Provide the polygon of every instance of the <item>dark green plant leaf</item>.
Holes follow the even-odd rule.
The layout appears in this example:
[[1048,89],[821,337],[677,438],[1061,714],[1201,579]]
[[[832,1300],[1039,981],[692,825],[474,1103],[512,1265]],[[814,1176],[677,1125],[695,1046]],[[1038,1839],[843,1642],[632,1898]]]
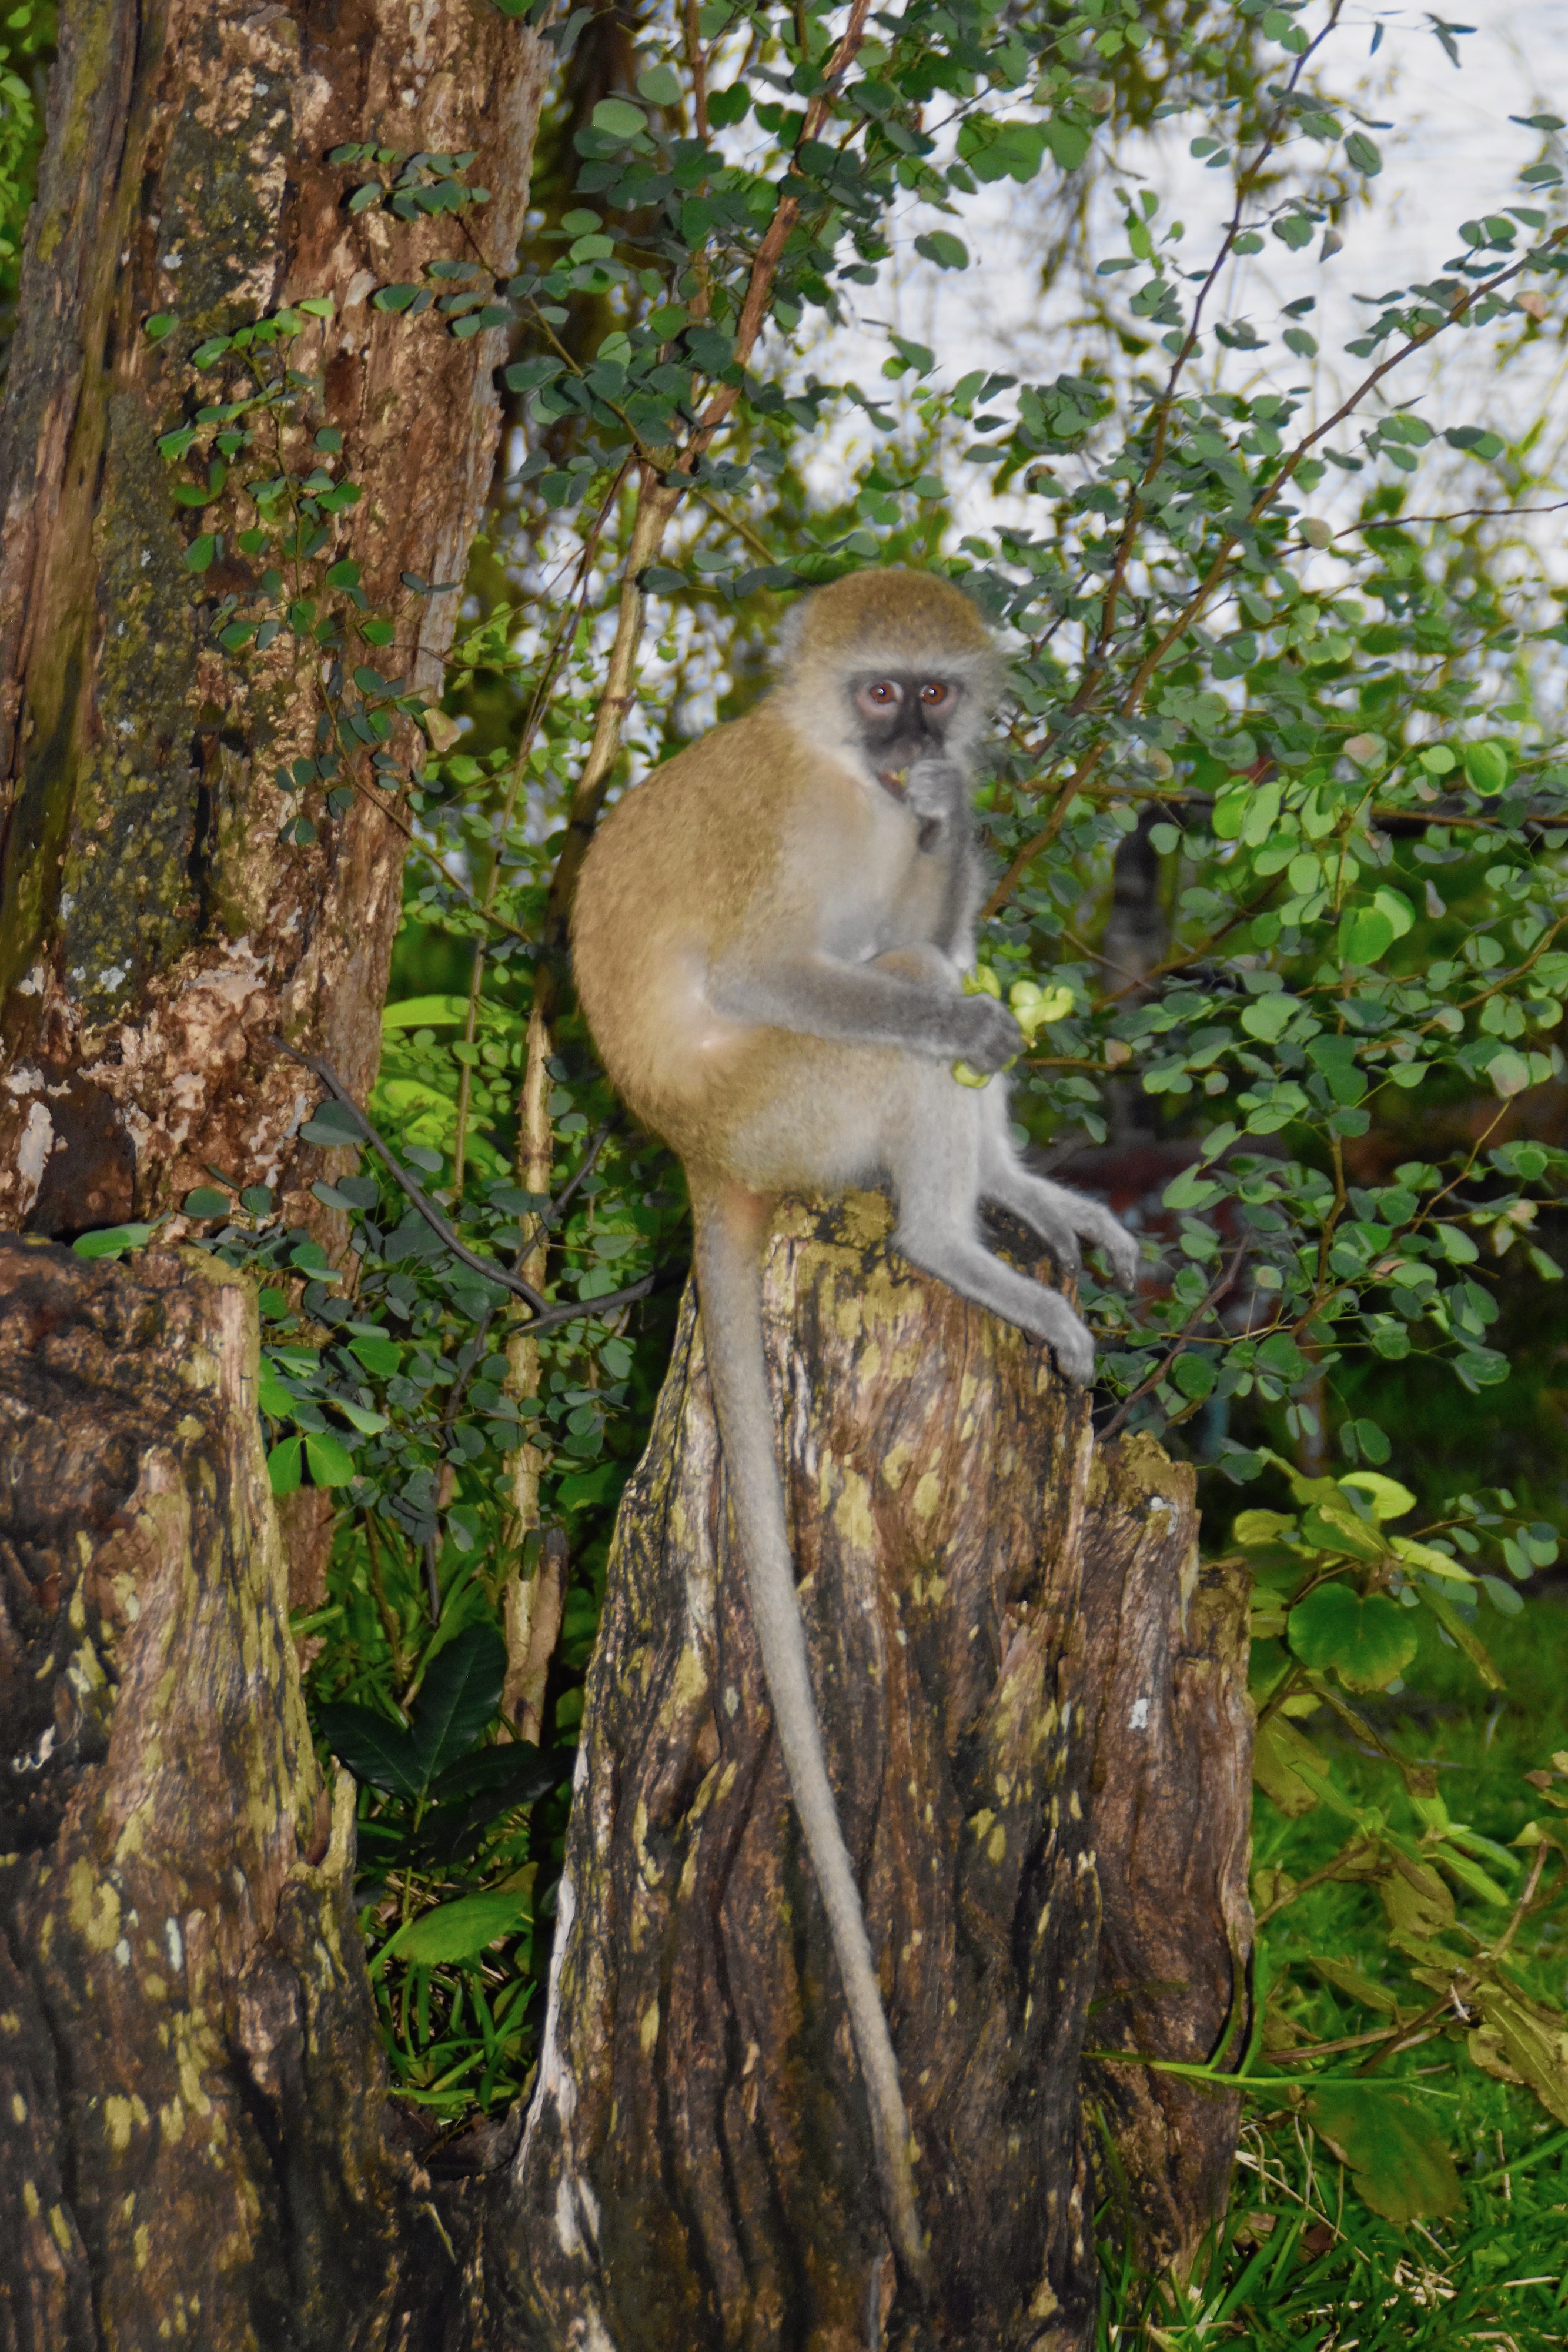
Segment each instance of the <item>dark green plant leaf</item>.
[[324,1705],[318,1712],[319,1727],[329,1749],[358,1780],[398,1796],[413,1801],[423,1792],[426,1778],[415,1734],[367,1707],[346,1703]]
[[505,1680],[507,1659],[504,1640],[492,1625],[479,1622],[467,1628],[441,1651],[428,1671],[413,1716],[423,1778],[429,1781],[474,1747],[495,1719]]

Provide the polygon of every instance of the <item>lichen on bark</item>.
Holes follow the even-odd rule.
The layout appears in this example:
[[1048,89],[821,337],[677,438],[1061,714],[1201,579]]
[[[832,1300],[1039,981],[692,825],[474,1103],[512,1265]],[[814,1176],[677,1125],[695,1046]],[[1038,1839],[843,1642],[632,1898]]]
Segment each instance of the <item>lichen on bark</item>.
[[[155,442],[191,402],[235,388],[189,365],[198,342],[308,295],[334,303],[294,355],[313,383],[285,450],[294,459],[327,423],[344,434],[343,467],[363,491],[330,552],[359,559],[371,603],[401,603],[399,663],[423,688],[437,685],[455,600],[406,598],[399,576],[459,577],[488,485],[497,422],[497,330],[458,341],[434,317],[408,321],[371,309],[371,293],[451,247],[451,223],[346,211],[348,182],[326,159],[335,144],[381,139],[394,120],[409,151],[476,151],[491,199],[483,215],[486,247],[504,264],[520,227],[548,48],[497,11],[432,10],[418,0],[214,12],[183,0],[145,21],[131,0],[92,0],[66,13],[0,433],[0,1038],[9,1072],[0,1093],[0,1223],[61,1234],[168,1209],[216,1166],[280,1189],[286,1213],[308,1217],[319,1157],[293,1140],[312,1093],[264,1046],[272,1033],[325,1054],[358,1091],[373,1078],[392,937],[399,916],[403,837],[372,795],[319,821],[314,845],[278,839],[292,804],[274,783],[275,768],[313,750],[320,704],[315,650],[286,635],[265,655],[229,655],[216,642],[219,598],[249,592],[262,566],[233,547],[199,576],[184,562],[190,538],[225,520],[176,506]],[[163,341],[143,331],[152,313],[176,320]]]

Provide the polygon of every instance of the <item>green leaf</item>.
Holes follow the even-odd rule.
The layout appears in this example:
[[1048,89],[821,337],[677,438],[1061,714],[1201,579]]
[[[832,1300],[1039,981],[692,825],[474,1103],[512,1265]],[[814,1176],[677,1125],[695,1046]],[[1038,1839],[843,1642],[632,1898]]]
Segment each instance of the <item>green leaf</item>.
[[1375,142],[1361,131],[1350,133],[1345,142],[1346,157],[1355,169],[1368,176],[1375,176],[1382,171],[1382,160],[1380,152]]
[[423,1967],[448,1964],[469,1958],[528,1922],[531,1916],[531,1888],[477,1893],[438,1906],[396,1931],[377,1957],[373,1969],[380,1970],[393,1956]]
[[352,1458],[340,1440],[329,1432],[308,1434],[305,1440],[306,1454],[314,1486],[325,1488],[350,1485],[355,1475]]
[[1306,2109],[1312,2122],[1350,2165],[1357,2192],[1373,2210],[1399,2225],[1456,2211],[1462,2200],[1461,2185],[1448,2147],[1415,2100],[1383,2082],[1324,2086],[1314,2093]]
[[1200,1402],[1211,1394],[1216,1384],[1217,1371],[1212,1359],[1205,1354],[1187,1349],[1177,1358],[1172,1369],[1171,1377],[1177,1390],[1189,1400]]
[[271,1491],[277,1497],[297,1491],[301,1483],[302,1439],[298,1435],[279,1442],[268,1454],[267,1465]]
[[216,551],[217,541],[215,534],[204,533],[193,541],[186,551],[183,561],[185,568],[199,573],[210,568]]
[[147,1245],[155,1229],[152,1224],[126,1223],[81,1234],[72,1244],[74,1254],[85,1259],[117,1258],[130,1251]]
[[415,1730],[423,1777],[428,1780],[476,1745],[495,1719],[505,1680],[507,1660],[505,1641],[492,1625],[478,1622],[454,1638],[430,1667],[416,1707]]
[[1528,2084],[1550,2114],[1561,2124],[1568,2124],[1568,2026],[1561,2010],[1532,2000],[1490,1975],[1479,1979],[1470,1997],[1484,2022],[1468,2036],[1469,2053],[1479,2067],[1500,2079]]
[[1333,1668],[1347,1689],[1357,1692],[1381,1689],[1402,1674],[1420,1645],[1414,1615],[1383,1594],[1363,1598],[1340,1580],[1320,1586],[1291,1612],[1288,1627],[1290,1646],[1302,1663],[1317,1672]]
[[1260,1727],[1254,1748],[1253,1774],[1256,1782],[1287,1818],[1295,1819],[1313,1808],[1319,1802],[1319,1792],[1303,1775],[1303,1767],[1316,1778],[1322,1776],[1323,1763],[1316,1749],[1278,1709]]
[[372,297],[372,306],[383,311],[400,313],[407,311],[420,291],[418,285],[400,282],[380,288]]
[[1086,160],[1092,142],[1090,131],[1058,116],[1046,126],[1045,138],[1053,158],[1061,169],[1069,171],[1078,168]]
[[684,96],[683,84],[677,72],[668,63],[659,63],[644,69],[637,76],[637,89],[640,96],[651,105],[661,108],[672,108],[680,104]]
[[1395,940],[1394,927],[1387,914],[1375,906],[1348,912],[1342,918],[1339,935],[1339,952],[1344,961],[1364,966],[1374,966]]
[[1246,1004],[1240,1015],[1241,1027],[1254,1037],[1268,1044],[1277,1043],[1300,1008],[1298,1000],[1288,992],[1277,992],[1252,1000]]
[[570,1777],[574,1759],[571,1751],[541,1750],[532,1742],[510,1742],[475,1750],[445,1769],[432,1784],[431,1795],[441,1801],[488,1800],[490,1816],[535,1801]]
[[175,314],[159,313],[150,315],[144,322],[143,331],[148,340],[156,342],[165,339],[173,330],[177,322]]
[[710,123],[718,128],[730,127],[743,120],[751,108],[752,95],[747,85],[742,82],[737,83],[711,93],[708,102],[708,113]]
[[229,1195],[212,1187],[197,1187],[185,1196],[182,1205],[183,1213],[188,1216],[206,1220],[227,1216],[230,1213]]
[[1506,1047],[1495,1055],[1487,1065],[1487,1075],[1496,1093],[1505,1100],[1525,1090],[1531,1084],[1529,1066],[1521,1055]]
[[1339,1482],[1342,1486],[1354,1488],[1368,1496],[1375,1517],[1380,1523],[1399,1517],[1415,1508],[1417,1498],[1410,1490],[1396,1481],[1370,1471],[1358,1471],[1345,1475]]
[[1432,1613],[1454,1643],[1468,1657],[1483,1683],[1490,1689],[1500,1691],[1506,1688],[1506,1682],[1484,1645],[1473,1633],[1465,1618],[1442,1596],[1425,1584],[1416,1587],[1421,1603]]
[[599,102],[593,109],[591,121],[593,129],[618,140],[631,140],[646,130],[646,118],[642,109],[626,100],[612,98]]
[[969,259],[967,249],[958,238],[944,231],[936,231],[915,237],[915,250],[944,270],[961,270],[967,268]]
[[321,1706],[317,1717],[321,1735],[330,1750],[360,1781],[407,1799],[415,1799],[424,1791],[425,1777],[413,1734],[383,1716],[359,1705],[338,1703]]
[[1477,794],[1483,797],[1496,797],[1503,792],[1509,781],[1510,765],[1507,749],[1502,743],[1493,740],[1483,740],[1465,744],[1461,756],[1467,781]]
[[[290,1420],[294,1418],[296,1399],[277,1376],[264,1365],[257,1384],[257,1402],[262,1412],[276,1420]],[[294,1484],[299,1483],[297,1475]]]
[[400,1370],[403,1350],[398,1344],[389,1339],[361,1336],[350,1340],[349,1350],[374,1378],[391,1378]]
[[361,1145],[363,1140],[362,1131],[347,1108],[332,1097],[319,1106],[311,1118],[299,1130],[302,1139],[326,1148],[340,1148],[349,1145]]

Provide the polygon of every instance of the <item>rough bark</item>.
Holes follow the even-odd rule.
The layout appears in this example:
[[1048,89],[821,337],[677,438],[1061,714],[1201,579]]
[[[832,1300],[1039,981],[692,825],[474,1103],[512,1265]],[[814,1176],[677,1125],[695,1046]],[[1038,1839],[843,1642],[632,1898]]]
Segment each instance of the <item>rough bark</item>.
[[[1188,2062],[1211,2058],[1228,2035],[1233,2063],[1246,2046],[1248,2025],[1246,1965],[1252,1939],[1248,1883],[1252,1713],[1247,1692],[1247,1580],[1234,1564],[1199,1567],[1191,1467],[1172,1464],[1152,1439],[1134,1434],[1100,1454],[1092,1472],[1084,1547],[1084,1636],[1090,1661],[1088,1801],[1103,1907],[1091,2042],[1096,2048]],[[1224,2202],[1239,2120],[1239,2098],[1216,2096],[1140,2065],[1095,2063],[1085,2068],[1085,2090],[1103,2135],[1103,2158],[1113,2205],[1124,2210],[1145,2268],[1186,2270],[1205,2229]]]
[[151,1253],[128,1270],[84,1263],[49,1243],[0,1239],[0,1718],[8,1761],[0,1804],[0,2352],[149,2352],[177,2338],[215,2352],[371,2352],[432,2342],[428,2308],[450,2276],[423,2176],[387,2137],[384,2067],[352,1905],[353,1790],[345,1777],[329,1801],[308,1737],[287,1621],[287,1589],[256,1407],[256,1312],[243,1283],[193,1255]]
[[[1233,1596],[1194,1594],[1192,1482],[1145,1444],[1096,1462],[1083,1400],[1064,1390],[1040,1351],[888,1254],[884,1202],[855,1197],[836,1213],[790,1207],[776,1235],[768,1274],[768,1337],[802,1596],[830,1756],[921,2153],[918,2179],[940,2288],[924,2315],[899,2298],[874,2192],[868,2130],[825,1923],[790,1810],[725,1514],[722,1466],[690,1297],[643,1463],[624,1499],[588,1702],[538,2087],[518,2152],[491,2191],[482,2238],[489,2345],[668,2352],[959,2347],[1064,2352],[1092,2341],[1092,2140],[1080,2108],[1080,2057],[1098,1969],[1113,2003],[1095,2037],[1183,2057],[1218,2035],[1245,1940],[1246,1709],[1237,1680]],[[1139,2069],[1095,2085],[1149,2250],[1189,2248],[1222,2194],[1237,2116],[1151,2090]],[[1097,1874],[1095,1834],[1135,1842]],[[1147,1703],[1131,1746],[1123,1730],[1134,1685]],[[1180,1997],[1148,1989],[1156,1964],[1187,1988]]]
[[[320,1159],[290,1140],[315,1090],[261,1043],[273,1031],[329,1057],[357,1093],[373,1077],[402,860],[402,835],[366,792],[339,818],[307,802],[321,837],[310,847],[277,838],[290,803],[273,782],[276,767],[315,749],[319,661],[286,632],[266,655],[229,656],[214,642],[215,606],[263,568],[234,549],[199,579],[183,563],[191,538],[233,520],[178,507],[154,445],[188,405],[194,345],[296,299],[331,297],[334,318],[300,348],[299,365],[319,378],[287,453],[307,471],[310,434],[330,423],[346,436],[341,466],[364,495],[338,522],[333,554],[358,557],[371,605],[400,614],[390,668],[429,686],[451,634],[457,598],[403,595],[399,574],[459,580],[493,467],[498,331],[457,341],[434,316],[407,321],[371,308],[372,289],[467,247],[462,225],[345,210],[352,178],[326,162],[335,144],[379,139],[405,152],[474,150],[493,201],[474,218],[488,258],[505,265],[522,221],[547,47],[479,0],[319,0],[217,10],[199,0],[74,0],[64,17],[0,434],[0,1223],[57,1234],[159,1212],[217,1170],[285,1189],[285,1210],[298,1216]],[[144,320],[167,311],[179,322],[165,341],[148,341]],[[236,385],[205,374],[200,397],[225,398]]]

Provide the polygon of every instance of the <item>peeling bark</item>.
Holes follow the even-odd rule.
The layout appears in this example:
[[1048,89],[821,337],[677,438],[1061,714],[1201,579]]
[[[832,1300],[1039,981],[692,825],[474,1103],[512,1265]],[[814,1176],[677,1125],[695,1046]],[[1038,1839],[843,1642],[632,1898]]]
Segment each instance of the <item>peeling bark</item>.
[[[828,1751],[921,2155],[918,2179],[940,2290],[924,2315],[900,2298],[876,2201],[868,2126],[825,1921],[791,1811],[725,1513],[722,1465],[690,1295],[646,1455],[623,1502],[587,1706],[539,2082],[520,2148],[488,2196],[483,2235],[488,2345],[674,2352],[886,2347],[1075,2352],[1093,2340],[1092,2147],[1080,2108],[1080,2056],[1098,1970],[1119,2004],[1096,2037],[1134,2028],[1146,2054],[1186,2054],[1231,2004],[1231,1951],[1244,1952],[1245,1731],[1231,1601],[1191,1593],[1192,1480],[1145,1442],[1095,1459],[1083,1401],[1061,1384],[1041,1351],[889,1255],[885,1202],[856,1196],[837,1212],[787,1208],[768,1261],[769,1370],[780,1405],[790,1518]],[[1130,2069],[1132,2090],[1098,2088],[1150,2247],[1189,2247],[1223,2194],[1237,2119],[1228,2105],[1197,2122]],[[1145,1747],[1129,1750],[1116,1727],[1133,1682],[1149,1701]],[[1145,1996],[1144,1972],[1157,1961],[1187,1986],[1176,2006]],[[1138,1831],[1135,1873],[1094,1846]],[[1183,1862],[1180,1837],[1201,1814],[1207,1828]],[[1166,1933],[1150,1914],[1175,1894]]]
[[[363,794],[306,847],[277,838],[291,803],[273,782],[275,768],[315,749],[315,659],[286,633],[266,655],[225,655],[214,637],[218,597],[247,591],[259,568],[234,550],[199,579],[183,563],[189,540],[218,520],[176,506],[154,441],[182,416],[195,343],[309,295],[333,298],[334,318],[301,347],[320,384],[295,438],[302,472],[311,433],[329,422],[345,433],[343,467],[365,495],[340,521],[332,555],[358,557],[371,607],[399,611],[398,671],[428,687],[450,639],[457,599],[403,595],[399,574],[459,581],[492,474],[499,330],[456,341],[433,317],[409,321],[371,309],[372,289],[467,247],[454,223],[345,212],[351,178],[325,161],[336,143],[381,139],[407,152],[474,150],[492,200],[474,219],[490,259],[507,262],[522,222],[548,48],[518,24],[464,0],[318,0],[217,11],[194,0],[83,0],[65,12],[0,432],[0,1224],[64,1234],[167,1208],[215,1168],[284,1190],[286,1213],[302,1217],[320,1160],[290,1139],[316,1090],[261,1044],[273,1031],[330,1059],[357,1095],[374,1078],[391,942],[400,911],[402,835]],[[164,342],[146,339],[145,318],[168,311],[179,324]]]
[[175,2337],[217,2352],[432,2345],[427,2304],[450,2275],[423,2176],[387,2136],[384,2068],[351,1900],[354,1799],[346,1776],[328,1801],[308,1732],[288,1626],[287,1580],[255,1405],[257,1352],[254,1306],[244,1283],[197,1257],[149,1253],[131,1274],[37,1243],[0,1239],[0,1711],[9,1763],[0,1792],[0,2340],[5,2352],[150,2352]]

